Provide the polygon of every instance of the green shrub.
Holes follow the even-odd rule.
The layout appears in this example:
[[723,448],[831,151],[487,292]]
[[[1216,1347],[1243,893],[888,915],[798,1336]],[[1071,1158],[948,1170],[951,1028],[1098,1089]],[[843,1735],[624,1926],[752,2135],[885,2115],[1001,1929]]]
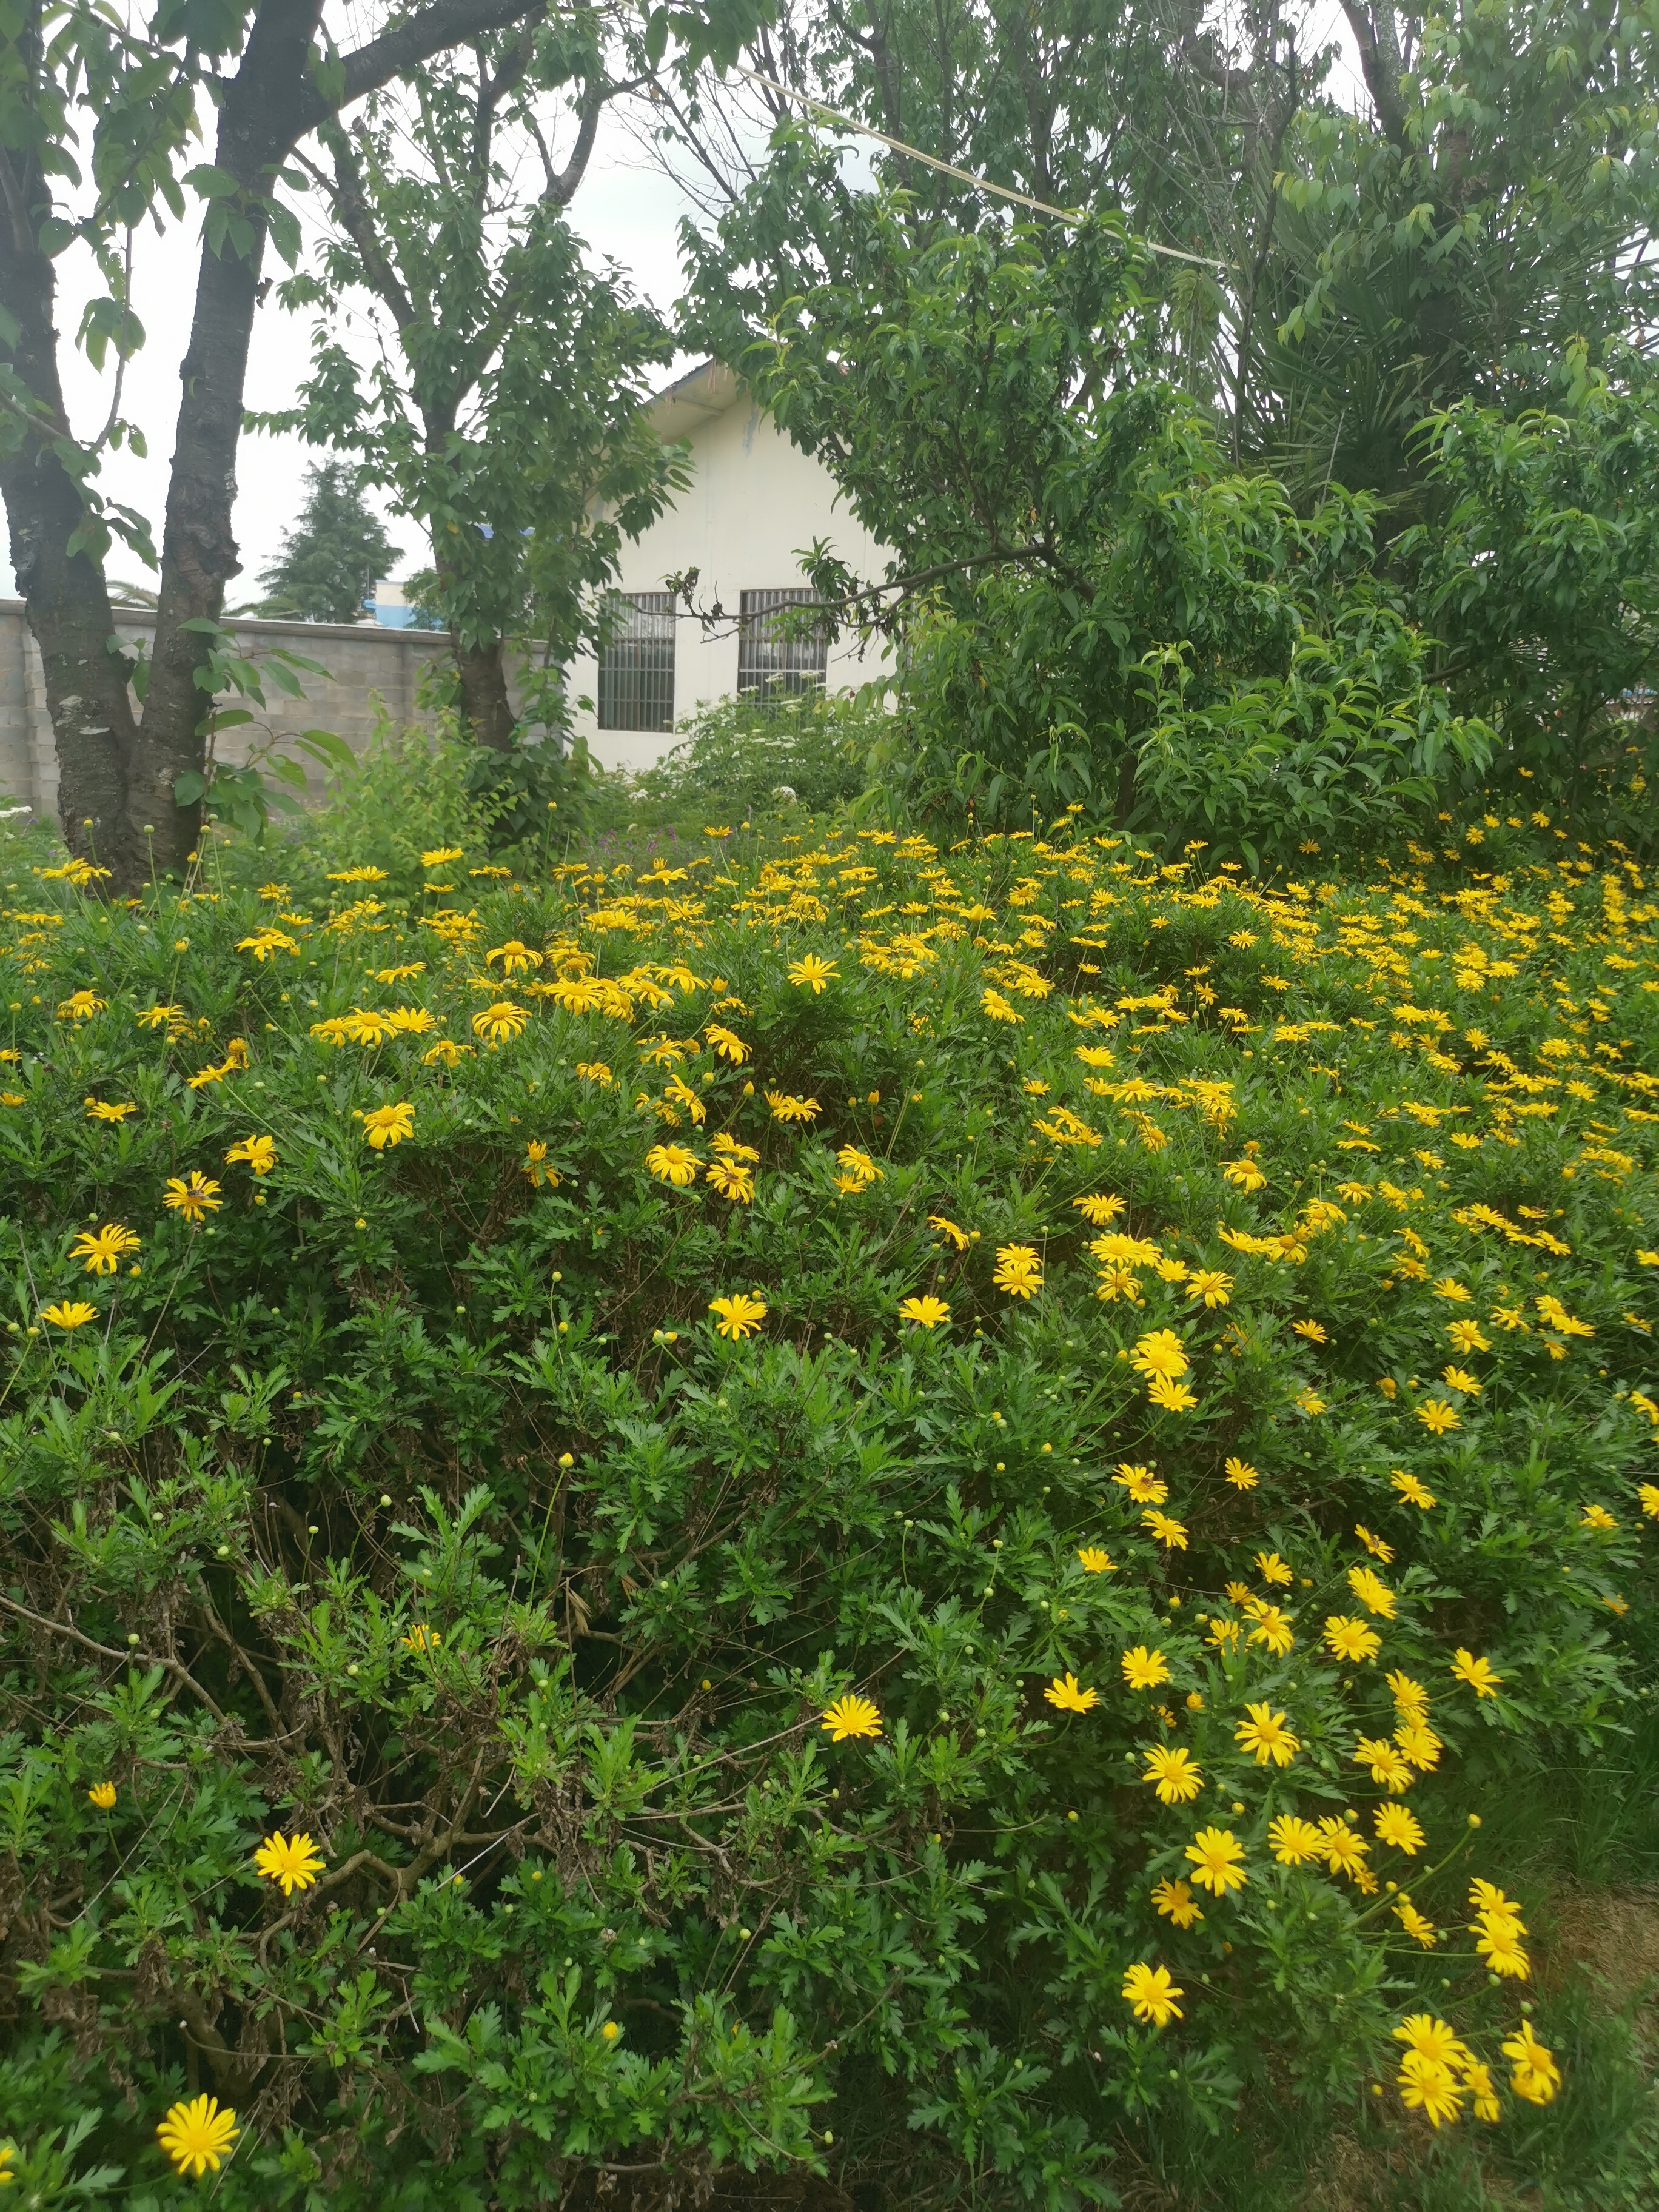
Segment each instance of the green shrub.
[[1455,790],[1489,765],[1492,735],[1482,722],[1452,715],[1442,692],[1424,682],[1425,645],[1392,611],[1358,596],[1332,638],[1305,632],[1291,652],[1287,672],[1233,681],[1219,700],[1201,705],[1188,696],[1192,672],[1185,649],[1171,649],[1148,660],[1146,696],[1152,705],[1152,722],[1139,745],[1131,823],[1172,858],[1201,843],[1212,865],[1240,859],[1251,871],[1297,868],[1305,855],[1332,850],[1353,854],[1392,843],[1429,825],[1443,782]]
[[[1411,2081],[1396,2024],[1439,2015],[1494,2084],[1493,2144],[1539,2143],[1583,2101],[1534,2108],[1507,2057],[1531,2003],[1526,1935],[1490,1920],[1492,1975],[1469,1932],[1471,1880],[1504,1885],[1536,1916],[1546,1867],[1496,1816],[1618,1748],[1652,1669],[1654,1188],[1655,908],[1619,858],[1256,889],[1093,845],[999,839],[950,854],[881,831],[735,863],[475,878],[448,901],[370,882],[258,896],[227,881],[110,911],[14,842],[0,961],[0,1253],[9,1291],[0,1447],[0,1901],[8,2026],[0,2087],[22,2203],[80,2191],[140,2212],[177,2194],[155,2129],[179,2100],[213,2096],[240,2132],[209,2188],[224,2208],[507,2207],[769,2192],[810,2168],[873,2206],[1101,2203],[1149,2172],[1208,2205],[1289,2200],[1299,2180],[1239,2144],[1314,2140],[1371,2081]],[[1389,2091],[1362,2122],[1387,2158],[1436,2166],[1438,2138]],[[1424,2078],[1473,2130],[1480,2085],[1462,2060]],[[1189,1887],[1214,1830],[1245,1879],[1223,1895]],[[833,1738],[823,1719],[848,1695],[868,1700],[880,1732]]]
[[[1466,788],[1458,745],[1442,745],[1439,778],[1419,762],[1402,775],[1386,759],[1401,731],[1450,726],[1476,741],[1480,725],[1449,722],[1429,613],[1474,587],[1462,556],[1435,564],[1431,586],[1415,600],[1388,542],[1402,526],[1385,497],[1329,482],[1329,456],[1304,497],[1240,453],[1152,335],[1153,263],[1111,216],[1055,229],[988,216],[966,229],[917,225],[905,194],[848,194],[829,149],[806,133],[781,137],[766,172],[703,238],[689,239],[690,307],[702,336],[799,447],[817,456],[886,556],[877,580],[817,546],[805,571],[837,620],[888,647],[902,709],[875,775],[909,811],[1023,828],[1080,802],[1097,823],[1156,820],[1157,835],[1205,836],[1203,827],[1156,817],[1166,795],[1249,817],[1243,836],[1259,848],[1286,780],[1331,794],[1338,815],[1360,809],[1381,778],[1395,813],[1426,784],[1430,815]],[[1620,605],[1618,556],[1647,544],[1638,526],[1608,530],[1584,568],[1577,605],[1632,633],[1620,666],[1652,642],[1644,592],[1635,621]],[[1146,672],[1180,659],[1198,758],[1171,748]],[[1479,620],[1498,624],[1516,667],[1536,646],[1531,608],[1516,623],[1503,591]],[[1604,510],[1639,478],[1643,455],[1629,450],[1597,480]],[[1533,599],[1559,592],[1560,543],[1529,556]],[[1489,559],[1492,503],[1474,495],[1469,550]],[[1316,684],[1299,659],[1312,639],[1326,665]],[[1340,701],[1333,728],[1309,695],[1318,689]],[[1453,702],[1496,724],[1499,708]],[[1581,455],[1569,484],[1597,472]]]
[[335,896],[330,878],[349,869],[376,869],[396,896],[417,895],[426,876],[422,852],[452,846],[481,854],[489,841],[492,816],[486,795],[476,791],[477,747],[457,738],[453,715],[442,714],[435,732],[395,725],[383,714],[369,744],[349,768],[331,777],[322,805],[259,840],[229,837],[222,842],[223,864],[245,889],[277,875],[286,879],[300,903],[327,902]]
[[567,754],[544,744],[518,744],[501,752],[459,738],[453,714],[444,711],[434,731],[395,726],[384,717],[365,751],[330,780],[324,802],[275,835],[246,839],[220,833],[219,862],[244,889],[280,875],[302,902],[329,901],[332,886],[346,871],[374,870],[386,895],[400,902],[420,896],[433,875],[422,854],[458,847],[487,867],[509,859],[532,866],[563,851],[586,817],[590,775],[585,753]]
[[858,797],[865,787],[866,757],[889,721],[884,709],[856,696],[812,691],[800,696],[763,702],[740,697],[718,702],[683,725],[677,744],[662,759],[635,777],[612,781],[607,803],[595,806],[593,826],[615,832],[633,827],[696,831],[711,821],[731,826],[798,807],[806,813],[829,814]]
[[[1513,420],[1467,401],[1420,425],[1419,441],[1438,512],[1403,535],[1396,552],[1423,624],[1440,640],[1440,661],[1454,706],[1487,719],[1504,740],[1495,767],[1511,789],[1601,825],[1594,834],[1620,835],[1643,857],[1651,848],[1654,816],[1647,784],[1659,770],[1659,732],[1653,694],[1659,647],[1652,578],[1659,568],[1659,476],[1655,465],[1659,399],[1650,368],[1624,360],[1634,388],[1613,391],[1590,372],[1586,389],[1564,393],[1561,412],[1529,411]],[[1567,365],[1585,372],[1582,343],[1568,350]]]
[[525,743],[517,738],[503,750],[473,744],[466,769],[465,790],[484,821],[491,854],[499,858],[511,854],[532,866],[566,844],[568,833],[578,831],[587,812],[590,778],[585,746],[567,753],[559,739]]

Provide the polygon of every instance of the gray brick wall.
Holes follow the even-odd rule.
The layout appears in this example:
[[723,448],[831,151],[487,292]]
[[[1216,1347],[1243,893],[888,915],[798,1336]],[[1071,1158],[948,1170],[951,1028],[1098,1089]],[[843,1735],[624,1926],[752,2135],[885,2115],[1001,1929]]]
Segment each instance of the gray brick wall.
[[[254,658],[278,645],[324,665],[327,676],[301,675],[306,694],[296,700],[266,684],[267,708],[248,702],[257,722],[224,733],[219,749],[222,757],[239,763],[270,732],[286,736],[314,727],[332,731],[359,753],[368,745],[382,710],[397,727],[421,724],[416,696],[424,669],[448,653],[447,638],[433,633],[386,629],[375,624],[339,625],[246,619],[228,624],[242,652]],[[45,815],[55,813],[58,769],[39,655],[21,600],[0,599],[0,805],[23,805]],[[153,618],[135,610],[121,610],[115,624],[124,641],[149,644],[154,635]],[[321,797],[321,778],[307,766],[312,799]]]

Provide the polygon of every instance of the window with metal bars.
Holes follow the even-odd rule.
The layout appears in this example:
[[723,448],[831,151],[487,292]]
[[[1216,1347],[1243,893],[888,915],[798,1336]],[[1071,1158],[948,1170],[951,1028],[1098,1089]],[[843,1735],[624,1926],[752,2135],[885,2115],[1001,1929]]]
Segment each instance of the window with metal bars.
[[602,730],[668,732],[674,725],[675,654],[676,624],[672,596],[665,591],[616,594],[610,638],[601,654],[599,674],[598,726]]
[[827,671],[828,635],[821,626],[791,635],[776,619],[781,610],[817,605],[817,595],[807,589],[787,588],[741,592],[738,691],[760,700],[796,696],[824,684]]

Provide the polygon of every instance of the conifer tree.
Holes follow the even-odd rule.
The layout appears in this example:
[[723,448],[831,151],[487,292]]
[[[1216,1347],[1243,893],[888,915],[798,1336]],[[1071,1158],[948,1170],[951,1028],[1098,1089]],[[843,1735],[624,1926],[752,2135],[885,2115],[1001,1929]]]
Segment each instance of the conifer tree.
[[305,620],[339,623],[359,622],[375,584],[401,556],[401,549],[392,544],[380,520],[365,504],[349,464],[332,459],[307,468],[305,502],[295,526],[285,535],[280,556],[260,574],[268,595],[259,611],[272,616],[295,616]]

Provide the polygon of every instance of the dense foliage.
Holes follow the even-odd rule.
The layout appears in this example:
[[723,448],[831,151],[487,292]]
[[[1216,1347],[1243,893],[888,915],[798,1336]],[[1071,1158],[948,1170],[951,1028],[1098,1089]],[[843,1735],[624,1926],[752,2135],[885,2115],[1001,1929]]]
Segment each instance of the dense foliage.
[[1644,369],[1624,392],[1592,383],[1561,410],[1530,410],[1512,421],[1465,404],[1423,426],[1437,514],[1401,539],[1401,558],[1410,565],[1421,619],[1443,642],[1448,679],[1459,702],[1502,725],[1511,778],[1521,769],[1558,783],[1567,803],[1641,844],[1652,835],[1643,781],[1626,797],[1608,767],[1626,755],[1635,723],[1645,746],[1645,772],[1654,772],[1656,731],[1650,710],[1659,638],[1654,578],[1659,572],[1659,422],[1651,379]]
[[678,730],[674,744],[651,767],[629,778],[595,776],[584,815],[598,830],[681,825],[696,837],[722,818],[728,830],[796,804],[809,813],[828,813],[862,795],[871,754],[888,736],[889,716],[881,706],[813,690],[799,697],[763,702],[735,697],[703,708]]
[[[915,809],[947,810],[970,793],[982,823],[1013,828],[1080,798],[1092,817],[1259,862],[1363,816],[1387,831],[1525,764],[1554,805],[1594,820],[1629,737],[1628,696],[1656,688],[1650,547],[1659,504],[1648,343],[1658,178],[1653,8],[1486,0],[1434,17],[1382,0],[1343,9],[1365,87],[1357,106],[1316,10],[1085,4],[1039,21],[1000,0],[830,0],[782,13],[781,48],[836,108],[1043,204],[1020,210],[890,145],[874,155],[879,189],[855,188],[830,123],[781,112],[764,167],[731,158],[717,220],[685,231],[697,338],[743,372],[791,439],[819,457],[889,558],[880,578],[856,578],[819,547],[805,565],[837,618],[888,637],[909,719],[881,775]],[[689,118],[676,126],[716,174],[718,140]],[[1650,834],[1639,808],[1614,826],[1631,842]]]
[[1199,404],[1162,377],[1147,337],[1149,258],[1110,222],[1082,226],[1064,248],[1028,224],[909,240],[903,205],[846,191],[826,155],[797,141],[696,257],[701,325],[715,351],[738,363],[782,429],[833,470],[859,519],[893,551],[885,581],[859,580],[822,549],[807,564],[836,617],[902,638],[896,675],[904,711],[877,769],[917,808],[973,800],[994,822],[1071,804],[1154,831],[1174,852],[1201,836],[1228,857],[1287,857],[1305,836],[1338,834],[1362,812],[1372,836],[1387,835],[1443,780],[1453,791],[1491,760],[1491,728],[1456,711],[1407,594],[1385,567],[1376,499],[1334,489],[1302,514],[1273,478],[1232,465]]
[[[1462,0],[1441,11],[1382,0],[1361,0],[1344,9],[1360,55],[1369,100],[1355,112],[1331,80],[1289,125],[1256,265],[1234,252],[1256,281],[1254,357],[1241,406],[1244,447],[1302,485],[1326,479],[1400,495],[1407,509],[1429,503],[1416,428],[1423,415],[1468,404],[1509,422],[1557,400],[1563,366],[1577,350],[1595,368],[1623,374],[1654,310],[1650,245],[1659,206],[1658,15],[1651,4],[1606,6],[1598,0]],[[1217,336],[1223,335],[1241,316],[1223,309]]]
[[1602,2118],[1572,2014],[1532,1974],[1547,1870],[1512,1826],[1559,1768],[1618,1771],[1651,1674],[1655,1395],[1656,912],[1633,864],[1559,842],[1543,810],[1460,823],[1389,867],[1269,889],[1055,828],[945,851],[884,830],[757,851],[717,826],[687,865],[506,874],[450,847],[425,853],[423,888],[342,867],[308,899],[206,878],[112,909],[23,844],[6,849],[0,1240],[11,1308],[0,1428],[0,1859],[7,2169],[40,2193],[159,2205],[191,2160],[226,2208],[667,2203],[674,2190],[816,2171],[826,2203],[1108,2203],[1145,2161],[1228,2203],[1251,2186],[1232,2130],[1268,2114],[1345,2123],[1394,2157],[1486,2130],[1487,2156],[1524,2181]]
[[[1087,0],[1036,15],[1013,0],[781,0],[759,44],[759,65],[895,139],[957,166],[947,175],[890,145],[872,153],[880,183],[900,192],[911,241],[975,231],[1001,210],[975,177],[1065,210],[1118,210],[1133,234],[1165,250],[1154,308],[1162,369],[1208,412],[1234,462],[1278,475],[1301,504],[1330,483],[1418,503],[1425,479],[1413,429],[1424,414],[1469,401],[1511,418],[1553,399],[1561,362],[1576,348],[1597,368],[1615,365],[1652,323],[1659,176],[1654,7],[1623,0],[1462,0],[1428,11],[1412,0],[1347,0],[1338,18],[1298,1],[1206,9],[1154,0]],[[695,153],[684,173],[705,189],[711,172],[739,200],[754,173],[704,118],[684,116],[668,131]],[[770,195],[792,189],[787,158],[762,179]],[[1066,226],[1047,223],[1048,244],[1064,252]]]

